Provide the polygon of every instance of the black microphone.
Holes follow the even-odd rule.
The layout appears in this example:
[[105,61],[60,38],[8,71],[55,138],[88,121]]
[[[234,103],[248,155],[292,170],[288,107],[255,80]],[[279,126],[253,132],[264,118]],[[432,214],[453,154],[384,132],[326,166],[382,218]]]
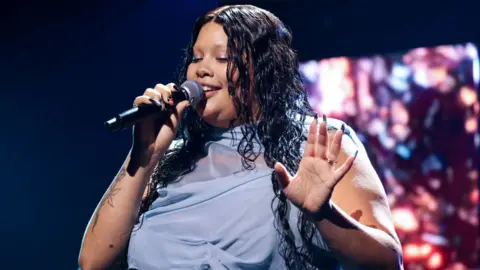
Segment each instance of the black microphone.
[[189,100],[191,106],[195,106],[204,96],[204,89],[197,81],[189,80],[183,83],[176,91],[172,92],[172,97],[175,103],[172,107],[169,103],[165,103],[161,100],[160,102],[162,106],[159,106],[155,104],[151,104],[134,107],[117,115],[113,118],[105,122],[105,124],[110,132],[117,131],[129,128],[131,127],[141,119],[152,114],[160,114],[160,119],[165,119],[173,113],[174,106],[180,102],[185,100]]

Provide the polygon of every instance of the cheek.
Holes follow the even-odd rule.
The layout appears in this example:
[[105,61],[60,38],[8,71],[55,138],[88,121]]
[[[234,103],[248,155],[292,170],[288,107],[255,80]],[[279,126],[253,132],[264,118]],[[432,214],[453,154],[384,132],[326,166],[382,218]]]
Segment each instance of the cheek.
[[239,74],[238,69],[234,74],[232,79],[233,83],[236,83],[239,77]]
[[225,116],[230,119],[232,119],[237,115],[233,99],[232,98],[229,94],[228,91],[224,91],[223,93],[219,93],[218,100],[216,100],[215,105],[216,106],[223,111],[224,116]]
[[[224,74],[224,76],[222,76],[222,80],[223,84],[228,91],[228,83],[227,70],[225,66],[225,69],[222,74]],[[232,83],[235,85],[237,82],[239,78],[239,74],[238,70],[235,72],[232,77]],[[238,96],[238,93],[239,89],[238,88],[236,92]]]
[[215,68],[214,73],[215,71],[215,76],[217,76],[217,80],[221,82],[224,87],[228,87],[227,66],[225,63],[225,65],[221,65]]
[[195,78],[195,69],[191,66],[193,65],[189,65],[187,69],[187,80],[194,80]]

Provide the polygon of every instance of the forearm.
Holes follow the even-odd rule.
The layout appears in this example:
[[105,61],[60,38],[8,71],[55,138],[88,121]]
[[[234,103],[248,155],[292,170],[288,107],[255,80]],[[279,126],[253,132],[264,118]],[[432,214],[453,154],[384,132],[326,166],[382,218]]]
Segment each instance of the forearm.
[[136,221],[140,206],[141,198],[153,170],[153,166],[145,165],[149,163],[129,155],[110,186],[105,193],[93,214],[85,233],[80,253],[79,262],[83,269],[102,269],[107,267],[114,262],[119,255],[124,251],[132,229]]
[[327,208],[326,215],[320,220],[315,222],[317,228],[326,242],[329,248],[342,265],[344,269],[403,269],[402,265],[401,248],[399,244],[389,235],[383,231],[363,225],[358,222],[346,214],[333,203],[331,203],[331,207]]

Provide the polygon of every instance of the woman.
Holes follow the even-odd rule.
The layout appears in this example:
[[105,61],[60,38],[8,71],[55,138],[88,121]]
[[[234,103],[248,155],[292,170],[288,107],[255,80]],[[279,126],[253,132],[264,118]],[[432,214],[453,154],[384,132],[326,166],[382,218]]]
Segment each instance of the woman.
[[[186,52],[185,69],[179,81],[195,80],[204,86],[206,98],[193,108],[184,101],[178,104],[168,123],[158,128],[153,117],[135,125],[133,144],[128,157],[98,206],[85,233],[79,260],[82,269],[106,269],[126,255],[129,269],[336,269],[339,263],[344,268],[398,269],[402,267],[400,244],[394,230],[385,193],[363,147],[353,132],[338,120],[328,119],[318,120],[308,103],[297,68],[297,58],[291,47],[291,35],[282,23],[271,13],[253,6],[227,6],[213,10],[197,20],[193,32],[191,43]],[[174,84],[159,85],[135,99],[134,105],[159,104],[159,100],[172,103],[170,93],[175,90]]]

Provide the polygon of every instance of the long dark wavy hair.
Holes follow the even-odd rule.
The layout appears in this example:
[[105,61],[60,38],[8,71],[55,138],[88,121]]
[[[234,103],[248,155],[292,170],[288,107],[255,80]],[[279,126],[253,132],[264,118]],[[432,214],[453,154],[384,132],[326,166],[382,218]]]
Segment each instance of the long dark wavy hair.
[[[190,43],[185,52],[184,64],[178,82],[183,82],[186,78],[186,71],[193,58],[193,47],[203,25],[209,22],[221,24],[228,38],[228,54],[229,60],[227,68],[228,90],[236,108],[238,122],[243,123],[241,128],[243,137],[239,139],[237,151],[241,155],[244,168],[252,170],[255,166],[255,162],[260,153],[254,151],[254,144],[258,138],[263,148],[264,158],[268,167],[273,168],[276,161],[283,163],[291,174],[296,174],[301,158],[301,145],[306,139],[303,132],[306,115],[315,115],[308,101],[298,69],[297,57],[291,46],[292,37],[290,32],[279,19],[268,11],[249,5],[223,6],[207,13],[196,20]],[[183,142],[168,150],[153,173],[151,180],[151,187],[141,206],[139,217],[150,208],[153,202],[158,196],[156,187],[165,187],[183,175],[192,172],[195,168],[198,158],[203,154],[202,149],[210,128],[193,108],[188,107],[176,137]],[[280,251],[288,269],[314,269],[312,241],[315,231],[314,225],[300,212],[299,220],[297,225],[304,244],[297,248],[288,222],[289,204],[278,183],[273,171],[271,177],[274,195],[271,206],[275,216],[275,228],[281,236]],[[259,115],[253,115],[252,103],[259,104]],[[236,72],[240,75],[237,81],[231,80]]]

